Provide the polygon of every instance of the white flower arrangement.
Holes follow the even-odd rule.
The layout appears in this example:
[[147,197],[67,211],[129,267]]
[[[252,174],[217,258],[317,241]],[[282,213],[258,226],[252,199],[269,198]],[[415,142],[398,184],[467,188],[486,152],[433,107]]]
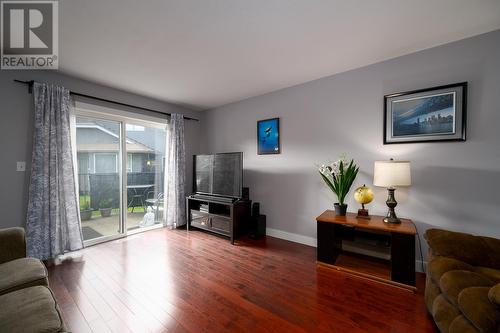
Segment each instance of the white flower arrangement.
[[359,170],[359,167],[355,164],[353,158],[349,163],[345,155],[342,155],[338,160],[319,166],[318,171],[327,185],[336,195],[340,205],[344,205],[344,201],[356,177]]

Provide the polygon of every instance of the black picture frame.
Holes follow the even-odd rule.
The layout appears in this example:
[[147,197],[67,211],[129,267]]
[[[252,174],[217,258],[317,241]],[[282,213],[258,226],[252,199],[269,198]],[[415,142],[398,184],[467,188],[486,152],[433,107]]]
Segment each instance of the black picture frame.
[[[268,118],[270,119],[265,119],[257,121],[257,155],[280,154],[281,152],[281,148],[280,125],[280,118]],[[276,141],[273,145],[272,149],[265,149],[261,143],[261,134],[260,127],[266,123],[274,123],[276,127],[276,135],[277,133]]]
[[[467,107],[467,96],[468,82],[462,82],[451,84],[410,91],[389,94],[384,96],[384,121],[383,144],[417,143],[428,142],[439,142],[462,141],[466,141]],[[425,104],[424,99],[430,102],[432,98],[438,98],[445,99],[449,104],[451,95],[453,96],[453,116],[449,118],[451,115],[441,118],[440,112],[437,119],[433,114],[432,119],[428,118],[423,121],[423,126],[420,122],[420,117],[418,117],[418,123],[408,124],[401,122],[396,126],[400,132],[410,131],[416,127],[420,130],[423,127],[428,126],[424,123],[428,123],[431,127],[437,125],[429,123],[444,119],[443,122],[450,123],[444,118],[448,118],[453,121],[452,132],[437,132],[406,134],[394,135],[395,122],[393,113],[403,111],[394,111],[393,107],[395,103],[415,103],[422,98],[421,107],[423,110]],[[434,113],[439,111],[429,111],[428,114]],[[449,127],[449,124],[443,124],[443,127]],[[416,107],[410,111],[415,111]]]

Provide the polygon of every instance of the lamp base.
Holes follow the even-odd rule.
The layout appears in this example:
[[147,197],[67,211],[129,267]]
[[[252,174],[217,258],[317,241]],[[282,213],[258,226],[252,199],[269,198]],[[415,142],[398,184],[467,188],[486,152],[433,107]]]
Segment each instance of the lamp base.
[[387,217],[383,219],[383,222],[391,224],[400,224],[401,222],[401,220],[399,218],[395,217],[396,218],[392,217]]
[[388,206],[389,210],[386,216],[383,220],[386,223],[394,224],[398,224],[402,221],[397,217],[394,209],[397,205],[394,194],[395,189],[393,188],[388,188],[388,198],[386,202],[387,206]]

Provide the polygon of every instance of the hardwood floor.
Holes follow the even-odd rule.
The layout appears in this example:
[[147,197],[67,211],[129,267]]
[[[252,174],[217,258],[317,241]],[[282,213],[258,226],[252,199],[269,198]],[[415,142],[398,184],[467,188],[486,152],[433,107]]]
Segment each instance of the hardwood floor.
[[50,283],[70,330],[75,333],[86,332],[289,332],[437,332],[425,309],[423,297],[423,278],[419,277],[420,290],[417,294],[350,276],[315,264],[315,248],[268,237],[263,241],[241,240],[233,246],[225,239],[198,231],[158,229],[85,249],[80,251],[81,257],[49,268]]

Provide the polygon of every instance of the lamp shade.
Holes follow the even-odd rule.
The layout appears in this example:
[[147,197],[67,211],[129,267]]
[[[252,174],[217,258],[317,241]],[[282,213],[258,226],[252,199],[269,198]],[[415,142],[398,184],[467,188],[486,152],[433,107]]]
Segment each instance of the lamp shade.
[[374,185],[381,187],[386,187],[388,188],[398,186],[411,186],[411,182],[410,161],[399,161],[391,160],[389,161],[375,161],[374,166]]

